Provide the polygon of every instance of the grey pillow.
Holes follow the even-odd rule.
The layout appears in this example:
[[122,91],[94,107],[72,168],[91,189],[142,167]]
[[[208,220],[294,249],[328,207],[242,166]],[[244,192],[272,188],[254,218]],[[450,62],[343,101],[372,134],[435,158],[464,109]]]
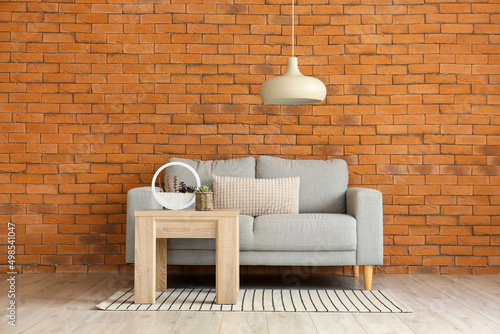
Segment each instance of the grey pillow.
[[[212,179],[214,175],[219,176],[245,177],[250,178],[255,178],[255,172],[256,160],[252,157],[224,160],[209,160],[205,161],[180,158],[173,158],[169,159],[169,162],[182,162],[188,164],[196,170],[200,178],[201,184],[213,188],[213,183]],[[172,185],[174,176],[177,176],[178,183],[183,182],[188,186],[195,186],[196,182],[194,177],[190,171],[183,167],[179,166],[173,166],[165,169],[165,177],[170,176],[170,182]]]
[[264,156],[260,156],[257,161],[257,167],[256,178],[265,178],[300,177],[299,213],[345,213],[345,196],[348,184],[348,174],[347,163],[343,160],[339,159],[329,160],[291,160]]

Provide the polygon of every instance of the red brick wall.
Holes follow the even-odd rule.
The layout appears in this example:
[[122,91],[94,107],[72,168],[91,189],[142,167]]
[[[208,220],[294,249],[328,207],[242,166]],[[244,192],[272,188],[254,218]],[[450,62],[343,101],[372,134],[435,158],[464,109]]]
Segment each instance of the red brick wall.
[[[318,105],[282,106],[263,105],[257,93],[264,80],[281,72],[290,53],[290,1],[280,0],[150,0],[73,0],[36,2],[0,1],[0,217],[3,227],[9,221],[17,224],[17,262],[26,271],[56,272],[117,270],[124,265],[126,191],[131,188],[148,184],[155,170],[172,155],[206,159],[266,155],[312,159],[343,158],[350,166],[351,184],[377,188],[385,194],[385,272],[500,273],[499,162],[500,124],[500,6],[496,0],[299,0],[296,9],[296,52],[302,72],[320,78],[328,85],[327,101]],[[0,263],[7,263],[5,227],[1,239]]]

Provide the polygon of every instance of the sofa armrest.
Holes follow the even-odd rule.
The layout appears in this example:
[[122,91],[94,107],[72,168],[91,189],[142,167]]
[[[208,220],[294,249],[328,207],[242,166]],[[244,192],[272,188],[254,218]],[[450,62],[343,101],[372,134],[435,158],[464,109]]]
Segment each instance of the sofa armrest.
[[135,251],[135,220],[134,213],[136,210],[159,209],[163,209],[163,206],[156,201],[150,187],[141,187],[130,189],[127,194],[127,212],[126,245],[126,263],[134,263]]
[[383,265],[383,216],[382,193],[378,190],[366,188],[358,188],[356,187],[347,189],[346,198],[346,212],[356,218],[357,247],[356,265]]

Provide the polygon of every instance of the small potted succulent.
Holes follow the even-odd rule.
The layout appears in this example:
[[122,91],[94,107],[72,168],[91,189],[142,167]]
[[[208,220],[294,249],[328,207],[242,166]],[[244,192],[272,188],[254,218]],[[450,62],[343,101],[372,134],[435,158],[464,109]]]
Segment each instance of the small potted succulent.
[[196,191],[196,211],[212,211],[213,209],[213,193],[208,186],[200,186]]

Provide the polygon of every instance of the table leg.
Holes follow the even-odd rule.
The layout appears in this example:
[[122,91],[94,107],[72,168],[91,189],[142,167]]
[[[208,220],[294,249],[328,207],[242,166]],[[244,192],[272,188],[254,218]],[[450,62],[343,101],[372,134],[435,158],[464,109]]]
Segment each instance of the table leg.
[[237,220],[232,217],[222,217],[218,219],[216,230],[216,304],[236,304],[239,279],[239,256],[238,241],[239,237]]
[[236,275],[237,281],[236,290],[236,294],[238,294],[240,290],[240,254],[239,249],[240,251],[239,236],[239,215],[235,217],[235,222],[237,231],[236,232],[236,250],[235,250],[237,257],[237,262],[236,267],[237,271]]
[[156,239],[156,291],[167,291],[167,239]]
[[137,217],[135,223],[135,257],[134,280],[134,285],[135,303],[154,303],[155,299],[155,268],[156,256],[155,252],[156,244],[155,240],[156,234],[156,230],[154,220],[150,217]]

